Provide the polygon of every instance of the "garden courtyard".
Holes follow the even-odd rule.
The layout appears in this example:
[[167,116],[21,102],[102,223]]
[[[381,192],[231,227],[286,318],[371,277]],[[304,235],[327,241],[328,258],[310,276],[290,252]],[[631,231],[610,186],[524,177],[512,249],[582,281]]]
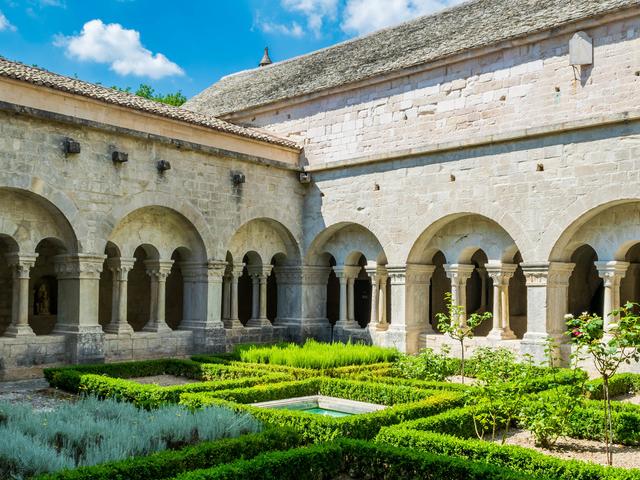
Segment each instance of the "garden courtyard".
[[[630,343],[637,333],[638,318],[631,309],[621,311],[616,325],[605,335],[599,316],[567,317],[568,337],[577,348],[568,367],[556,367],[555,346],[549,343],[547,363],[540,364],[502,348],[479,347],[468,358],[426,348],[413,357],[389,348],[353,343],[322,343],[312,340],[298,344],[238,345],[232,353],[133,362],[71,366],[44,370],[46,379],[0,383],[0,478],[21,479],[297,479],[301,477],[315,479],[640,479],[640,374],[616,373],[620,364],[637,358],[637,349]],[[452,326],[448,335],[459,340],[464,351],[472,329],[443,316]],[[590,355],[595,364],[604,359],[609,367],[589,373],[579,367]],[[471,325],[484,319],[475,314],[466,319]]]

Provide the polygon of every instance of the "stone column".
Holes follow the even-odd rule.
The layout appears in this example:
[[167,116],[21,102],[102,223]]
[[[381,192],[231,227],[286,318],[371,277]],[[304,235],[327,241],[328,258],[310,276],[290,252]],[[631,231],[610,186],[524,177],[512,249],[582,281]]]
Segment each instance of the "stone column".
[[146,272],[149,276],[151,280],[150,291],[150,317],[143,330],[147,332],[165,332],[172,331],[165,321],[166,293],[166,280],[171,271],[173,260],[146,260],[144,263],[146,268]]
[[430,289],[431,279],[435,269],[435,265],[412,264],[408,264],[406,272],[407,284],[407,324],[417,328],[421,334],[430,334],[435,332],[430,322],[429,316],[430,298]]
[[463,312],[460,318],[453,319],[451,320],[457,322],[461,325],[466,325],[467,312],[466,311],[466,283],[471,276],[475,268],[475,265],[465,264],[452,264],[448,265],[443,265],[447,276],[451,281],[452,304],[463,307]]
[[37,254],[10,254],[6,256],[8,265],[13,274],[12,277],[12,323],[5,332],[5,336],[14,338],[27,336],[36,336],[29,325],[29,305],[30,291],[29,286],[30,272],[36,262]]
[[108,258],[106,262],[108,269],[112,272],[113,282],[111,319],[109,324],[104,327],[105,333],[122,334],[129,334],[133,333],[133,329],[127,320],[127,312],[128,300],[127,296],[128,278],[129,272],[133,269],[136,258],[126,258],[116,257],[114,258]]
[[413,273],[409,274],[407,271],[412,269],[407,266],[401,265],[391,266],[387,265],[386,269],[390,279],[391,321],[387,333],[387,344],[395,346],[403,352],[412,354],[417,352],[420,333],[423,327],[415,323],[415,321],[408,316],[410,307],[412,300],[408,298],[407,291],[407,277],[420,274],[416,271],[420,268],[413,268]]
[[371,299],[370,318],[368,326],[371,329],[376,329],[380,319],[379,318],[378,308],[379,298],[379,293],[380,289],[379,282],[380,281],[377,267],[368,267],[365,269],[371,280]]
[[244,263],[240,263],[238,264],[233,264],[231,275],[230,302],[230,315],[229,320],[225,327],[229,329],[236,328],[245,328],[239,320],[238,311],[238,280],[243,275]]
[[223,321],[227,321],[230,317],[230,307],[231,289],[232,275],[225,273],[223,277],[223,283],[222,287],[223,291],[222,298],[222,317]]
[[381,267],[379,275],[379,282],[380,286],[379,295],[378,312],[379,322],[377,326],[377,330],[384,331],[388,330],[389,324],[387,314],[387,304],[388,290],[387,285],[389,277],[388,272],[385,267]]
[[610,314],[620,308],[620,284],[625,275],[630,264],[622,261],[608,261],[604,262],[594,262],[599,275],[604,281],[604,298],[603,311],[604,331],[608,332],[610,323],[617,323],[618,317],[614,317]]
[[487,264],[486,270],[493,283],[493,327],[487,337],[493,340],[504,340],[515,339],[516,337],[510,327],[509,296],[509,283],[517,268],[517,265],[509,264]]
[[564,333],[566,329],[564,316],[568,313],[568,294],[569,280],[575,264],[571,263],[551,262],[541,262],[539,263],[522,263],[521,267],[526,278],[527,292],[527,331],[524,336],[521,345],[522,353],[531,355],[537,362],[545,361],[544,354],[547,342],[550,337],[560,343],[567,342]]
[[347,286],[348,280],[348,275],[346,267],[339,267],[335,266],[337,267],[333,267],[335,274],[339,281],[340,285],[340,299],[339,318],[336,323],[336,327],[347,328],[348,322],[348,290]]
[[99,303],[99,281],[105,257],[105,255],[78,254],[76,255],[62,255],[55,257],[54,267],[57,275],[58,285],[58,309],[56,326],[54,330],[54,334],[65,334],[67,341],[67,351],[70,363],[104,362],[104,332],[98,321]]
[[480,312],[487,312],[487,269],[483,267],[478,267],[477,271],[479,275],[481,283],[481,291],[480,308]]
[[361,328],[355,319],[355,281],[360,272],[361,268],[360,266],[345,266],[344,270],[347,277],[347,320],[345,328],[356,329]]
[[272,269],[272,265],[266,265],[264,266],[249,267],[249,274],[251,275],[253,282],[253,314],[247,325],[249,327],[267,327],[272,325],[267,316],[267,281]]

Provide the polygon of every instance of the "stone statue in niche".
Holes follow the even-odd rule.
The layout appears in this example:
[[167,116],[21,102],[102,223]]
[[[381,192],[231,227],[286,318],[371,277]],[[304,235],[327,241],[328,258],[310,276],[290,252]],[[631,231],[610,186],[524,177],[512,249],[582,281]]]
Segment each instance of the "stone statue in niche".
[[35,293],[35,300],[34,305],[35,315],[51,315],[51,295],[50,288],[48,282],[43,281],[37,289]]

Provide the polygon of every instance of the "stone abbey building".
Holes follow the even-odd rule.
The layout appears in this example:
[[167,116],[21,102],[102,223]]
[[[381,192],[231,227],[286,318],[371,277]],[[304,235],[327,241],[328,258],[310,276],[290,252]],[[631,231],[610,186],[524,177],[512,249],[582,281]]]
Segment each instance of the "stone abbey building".
[[447,291],[467,312],[492,311],[493,321],[478,328],[474,343],[502,345],[541,357],[547,338],[563,339],[564,313],[589,310],[605,315],[624,301],[640,301],[640,2],[636,0],[474,0],[457,7],[313,53],[223,78],[179,109],[0,58],[0,379],[27,376],[50,364],[128,360],[228,350],[235,343],[308,338],[359,339],[412,352],[448,341],[434,328]]

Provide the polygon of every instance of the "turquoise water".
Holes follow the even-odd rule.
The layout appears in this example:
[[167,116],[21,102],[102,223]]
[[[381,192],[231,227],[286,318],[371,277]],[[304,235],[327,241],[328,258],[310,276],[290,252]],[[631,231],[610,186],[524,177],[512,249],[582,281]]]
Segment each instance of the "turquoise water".
[[351,416],[352,414],[344,412],[316,407],[315,408],[311,408],[300,410],[304,412],[309,413],[327,416],[334,417],[342,417]]

